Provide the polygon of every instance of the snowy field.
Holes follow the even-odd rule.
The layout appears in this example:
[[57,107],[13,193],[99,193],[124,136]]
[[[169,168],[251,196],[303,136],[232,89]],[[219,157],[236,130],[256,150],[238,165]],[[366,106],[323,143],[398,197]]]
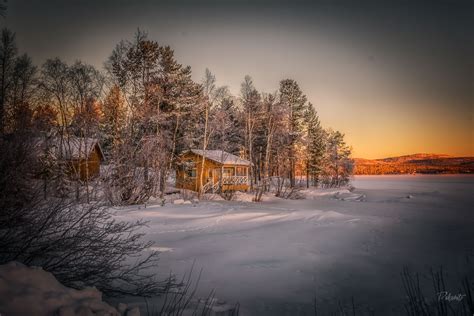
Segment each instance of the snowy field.
[[[448,289],[455,294],[459,289],[459,276],[467,268],[466,258],[474,259],[474,176],[461,176],[411,175],[407,176],[357,176],[352,183],[356,191],[338,190],[312,190],[304,192],[307,198],[303,200],[285,200],[267,196],[262,203],[235,201],[202,201],[196,204],[137,207],[118,210],[118,218],[128,220],[143,218],[149,221],[145,237],[156,242],[156,249],[162,251],[159,270],[160,275],[165,275],[172,271],[179,276],[189,271],[195,260],[195,269],[203,269],[198,292],[199,296],[206,297],[211,289],[215,289],[217,299],[230,304],[240,302],[240,315],[312,315],[314,297],[322,313],[327,308],[335,309],[338,303],[348,304],[353,296],[359,309],[374,309],[377,315],[403,315],[404,293],[400,274],[405,264],[413,271],[428,276],[430,266],[436,268],[442,265],[447,274]],[[431,281],[422,277],[428,288],[427,294],[432,294]]]

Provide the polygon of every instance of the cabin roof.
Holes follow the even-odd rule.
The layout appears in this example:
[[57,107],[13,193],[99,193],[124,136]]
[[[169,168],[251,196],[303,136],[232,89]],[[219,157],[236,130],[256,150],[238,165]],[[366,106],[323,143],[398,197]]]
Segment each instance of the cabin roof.
[[35,146],[37,150],[43,150],[48,149],[54,154],[60,156],[61,152],[63,158],[72,160],[77,159],[81,159],[88,158],[94,149],[97,148],[99,152],[100,158],[102,160],[104,160],[104,155],[99,143],[97,139],[93,138],[84,138],[72,136],[68,137],[64,137],[62,140],[60,137],[42,138],[38,138],[35,142]]
[[222,150],[205,150],[205,151],[197,149],[192,149],[186,152],[191,152],[197,155],[205,157],[205,158],[221,164],[249,166],[251,165],[251,162],[245,159],[243,159],[237,156]]

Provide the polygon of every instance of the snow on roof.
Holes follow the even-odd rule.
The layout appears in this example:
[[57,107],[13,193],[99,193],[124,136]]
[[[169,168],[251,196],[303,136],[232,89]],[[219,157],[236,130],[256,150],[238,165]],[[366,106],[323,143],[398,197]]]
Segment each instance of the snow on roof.
[[228,164],[237,165],[250,166],[251,162],[245,159],[243,159],[237,156],[222,150],[204,150],[206,151],[196,149],[192,149],[189,151],[199,156],[203,156],[207,159],[223,164]]
[[65,159],[77,159],[89,157],[95,146],[98,146],[102,160],[103,156],[102,150],[97,139],[93,138],[84,138],[71,136],[69,137],[65,137],[62,139],[59,137],[55,137],[47,139],[42,138],[38,138],[35,143],[35,147],[42,150],[47,149],[53,149],[55,154],[59,156],[60,152],[62,155]]

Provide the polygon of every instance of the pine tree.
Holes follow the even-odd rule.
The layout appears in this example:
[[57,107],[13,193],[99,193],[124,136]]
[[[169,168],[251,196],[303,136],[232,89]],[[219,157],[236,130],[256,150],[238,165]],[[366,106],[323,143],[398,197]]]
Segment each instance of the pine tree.
[[287,110],[287,125],[288,139],[287,143],[288,153],[290,186],[295,187],[295,178],[297,157],[296,156],[297,151],[302,139],[304,127],[304,115],[306,108],[306,96],[304,95],[296,81],[289,79],[280,81],[280,101]]
[[230,96],[225,96],[213,110],[212,116],[213,120],[212,125],[217,126],[210,139],[209,146],[215,149],[221,149],[233,154],[239,156],[244,144],[243,135],[242,131],[243,127],[242,123],[239,119],[239,112],[234,101]]
[[163,117],[161,121],[162,129],[168,132],[171,145],[170,149],[171,153],[170,162],[174,163],[178,154],[184,150],[195,145],[196,136],[197,138],[195,127],[197,117],[196,113],[200,111],[200,108],[203,103],[201,86],[193,81],[191,77],[191,68],[188,66],[185,67],[177,62],[170,47],[167,46],[160,49],[160,62],[161,70],[158,82],[162,95],[160,106],[160,111]]
[[306,166],[307,188],[310,183],[314,186],[318,186],[319,178],[324,166],[325,142],[326,141],[325,132],[321,126],[319,117],[313,105],[310,102],[305,113],[306,135]]
[[109,91],[102,104],[102,110],[103,114],[100,122],[101,138],[102,147],[106,155],[110,157],[112,153],[123,140],[123,136],[124,128],[126,127],[127,111],[124,98],[118,86],[114,85]]

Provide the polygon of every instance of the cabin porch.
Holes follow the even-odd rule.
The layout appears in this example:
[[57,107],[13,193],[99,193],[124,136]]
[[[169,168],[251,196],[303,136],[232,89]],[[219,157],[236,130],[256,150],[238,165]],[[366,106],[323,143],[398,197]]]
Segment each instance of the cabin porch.
[[[245,191],[249,189],[249,172],[248,167],[244,166],[221,166],[223,167],[205,165],[204,169],[203,186],[203,192],[216,192],[220,190],[225,191],[231,190],[238,191]],[[179,188],[183,188],[192,190],[199,191],[200,187],[200,168],[197,164],[194,168],[184,168],[184,170],[178,172],[177,182],[176,186]]]

